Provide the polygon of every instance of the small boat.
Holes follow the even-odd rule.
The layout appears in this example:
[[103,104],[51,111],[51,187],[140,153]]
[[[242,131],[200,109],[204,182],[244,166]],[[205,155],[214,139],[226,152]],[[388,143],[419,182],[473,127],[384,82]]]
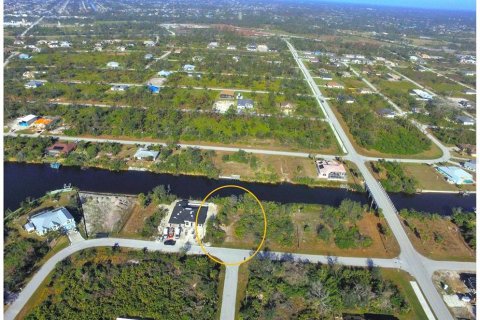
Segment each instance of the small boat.
[[50,166],[52,169],[56,169],[58,170],[60,168],[61,164],[57,162],[53,162],[55,163],[51,163]]
[[459,195],[460,194],[462,196],[468,196],[470,193],[467,191],[460,191]]

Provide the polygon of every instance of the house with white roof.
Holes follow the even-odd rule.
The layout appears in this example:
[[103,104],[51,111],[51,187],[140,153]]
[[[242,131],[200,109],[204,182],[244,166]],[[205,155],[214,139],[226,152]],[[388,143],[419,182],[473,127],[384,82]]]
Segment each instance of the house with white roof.
[[107,63],[107,68],[114,69],[120,68],[119,67],[119,63],[114,61],[111,61]]
[[449,183],[454,184],[460,185],[465,184],[473,184],[475,183],[472,175],[464,170],[458,167],[454,166],[440,166],[435,169],[444,176]]
[[32,81],[29,81],[23,86],[27,89],[34,89],[42,86],[44,83],[40,81],[34,80],[30,80]]
[[432,100],[433,98],[433,96],[425,91],[418,89],[413,89],[412,92],[416,95],[422,99],[427,100]]
[[346,180],[346,170],[343,164],[333,160],[325,160],[316,160],[315,162],[317,170],[318,178],[332,180]]
[[190,64],[186,64],[183,66],[183,70],[186,72],[193,72],[195,70],[195,66]]
[[136,152],[134,156],[135,159],[139,160],[156,161],[154,160],[158,157],[159,153],[158,151],[149,150],[145,148],[139,148]]
[[27,232],[31,232],[35,231],[39,235],[43,235],[51,231],[61,230],[65,232],[76,228],[74,219],[70,212],[66,208],[62,207],[52,210],[44,211],[40,213],[34,215],[30,217],[24,227]]
[[18,119],[18,125],[23,127],[27,127],[31,125],[38,117],[32,114],[30,114],[28,115]]

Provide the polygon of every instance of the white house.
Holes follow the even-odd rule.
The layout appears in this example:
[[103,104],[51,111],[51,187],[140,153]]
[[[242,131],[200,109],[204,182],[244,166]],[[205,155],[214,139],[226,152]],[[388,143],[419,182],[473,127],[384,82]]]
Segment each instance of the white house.
[[186,64],[183,66],[183,70],[186,72],[193,72],[195,70],[195,66],[190,64]]
[[149,150],[145,148],[139,148],[136,152],[134,156],[134,158],[138,160],[142,160],[155,161],[156,158],[158,157],[159,153],[158,151]]
[[39,235],[43,235],[49,232],[58,230],[67,231],[74,229],[76,227],[74,219],[70,212],[66,208],[62,207],[54,210],[46,211],[36,214],[30,217],[24,227],[27,232],[35,231]]
[[318,177],[322,179],[335,180],[346,180],[346,171],[344,165],[336,161],[332,160],[316,160],[315,162],[317,170]]
[[114,69],[120,68],[119,67],[119,63],[114,61],[111,61],[107,63],[107,68]]
[[418,89],[414,89],[411,91],[422,99],[427,100],[432,100],[433,98],[434,97],[430,94],[422,90]]

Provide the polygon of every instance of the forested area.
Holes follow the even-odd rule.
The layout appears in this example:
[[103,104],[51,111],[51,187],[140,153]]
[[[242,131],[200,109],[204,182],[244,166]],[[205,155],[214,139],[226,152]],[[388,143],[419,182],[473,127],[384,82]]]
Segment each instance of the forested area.
[[[314,210],[306,211],[303,228],[315,233],[318,240],[333,244],[340,249],[359,248],[369,247],[372,243],[371,237],[360,232],[357,224],[368,210],[359,203],[349,200],[343,200],[338,207],[330,206],[319,206]],[[262,239],[264,225],[261,210],[256,201],[250,196],[233,196],[228,198],[217,198],[213,200],[220,206],[218,214],[207,222],[207,232],[205,241],[218,245],[222,244],[233,236],[236,241],[246,246],[257,243]],[[266,241],[266,246],[292,247],[295,243],[295,233],[294,214],[303,210],[303,204],[283,204],[263,201],[268,223]]]
[[431,141],[406,119],[399,118],[391,119],[383,118],[375,114],[373,110],[386,107],[373,95],[366,95],[357,98],[358,105],[354,106],[341,102],[337,104],[338,111],[340,112],[355,140],[361,147],[368,149],[373,149],[386,154],[408,155],[417,154],[427,150],[431,147]]
[[61,116],[64,121],[71,126],[71,129],[65,130],[65,134],[74,136],[88,134],[96,136],[100,135],[123,136],[138,138],[153,138],[164,139],[169,142],[186,141],[203,141],[223,143],[248,143],[258,139],[266,141],[272,140],[278,145],[296,148],[322,150],[332,148],[335,142],[327,123],[315,120],[308,121],[292,118],[262,117],[232,114],[228,116],[187,113],[172,109],[164,109],[153,106],[147,110],[131,108],[113,108],[107,109],[98,107],[46,106],[36,106],[28,111],[36,114]]
[[454,209],[453,211],[452,220],[458,227],[465,241],[472,249],[476,250],[476,215],[474,212],[470,212],[464,211],[460,209]]
[[40,305],[34,307],[25,319],[114,319],[118,317],[160,319],[215,319],[219,305],[218,287],[220,279],[220,266],[205,256],[187,256],[179,254],[166,254],[143,251],[126,251],[122,249],[108,248],[99,253],[96,249],[85,250],[58,264],[51,278],[47,283],[45,291],[47,295]]
[[387,192],[402,192],[406,193],[411,194],[415,193],[418,185],[418,183],[415,179],[408,176],[406,174],[400,163],[391,161],[386,161],[381,159],[376,162],[372,162],[371,165],[373,172],[378,175],[380,182]]
[[384,279],[377,268],[368,269],[306,263],[290,261],[275,262],[267,259],[255,259],[248,265],[248,280],[245,299],[241,301],[240,312],[240,318],[245,320],[253,319],[332,319],[346,311],[379,313],[396,315],[408,312],[410,307],[399,289],[392,281]]

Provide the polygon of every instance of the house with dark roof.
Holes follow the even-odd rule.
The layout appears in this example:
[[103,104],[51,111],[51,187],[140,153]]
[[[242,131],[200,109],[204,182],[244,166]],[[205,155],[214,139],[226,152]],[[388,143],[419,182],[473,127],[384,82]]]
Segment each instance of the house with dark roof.
[[471,126],[475,125],[475,120],[467,116],[459,115],[460,116],[456,116],[455,121],[456,119],[456,122],[466,126]]
[[168,222],[169,224],[181,226],[186,227],[191,227],[195,225],[196,216],[198,210],[200,210],[198,216],[198,226],[201,227],[205,224],[207,216],[208,210],[208,205],[204,205],[200,208],[200,203],[192,202],[185,200],[179,200],[175,205],[172,212]]
[[67,155],[71,152],[76,148],[76,143],[70,142],[72,143],[68,143],[56,142],[56,143],[46,149],[46,153],[51,156],[66,155]]
[[395,113],[393,110],[386,108],[385,108],[377,111],[377,114],[382,117],[387,118],[394,118],[396,114]]

